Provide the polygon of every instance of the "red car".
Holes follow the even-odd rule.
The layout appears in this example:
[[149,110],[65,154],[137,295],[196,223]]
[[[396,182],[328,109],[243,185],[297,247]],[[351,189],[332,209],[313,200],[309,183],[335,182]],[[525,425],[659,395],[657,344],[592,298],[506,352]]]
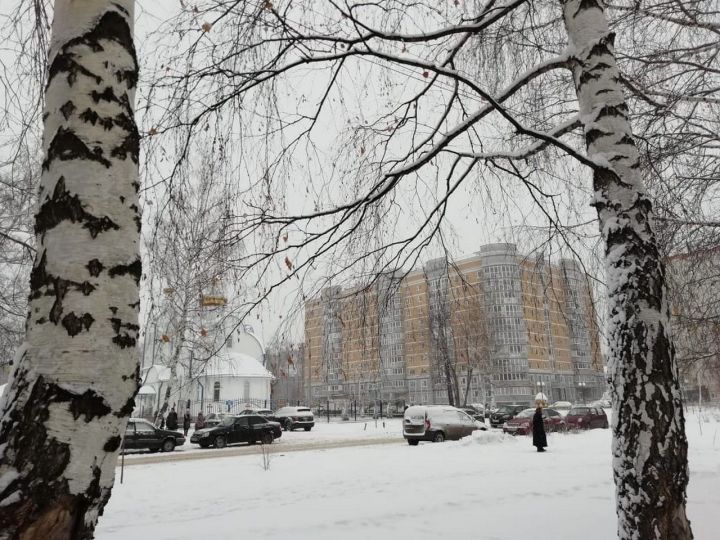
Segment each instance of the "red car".
[[[532,434],[533,430],[532,424],[536,408],[529,408],[524,410],[508,421],[503,426],[503,432],[516,435],[521,434],[527,435]],[[545,408],[543,411],[543,419],[546,432],[559,431],[564,431],[566,427],[565,421],[557,410]]]
[[603,409],[599,407],[585,406],[574,406],[565,417],[565,421],[569,429],[587,429],[600,428],[607,429],[609,426],[607,415]]

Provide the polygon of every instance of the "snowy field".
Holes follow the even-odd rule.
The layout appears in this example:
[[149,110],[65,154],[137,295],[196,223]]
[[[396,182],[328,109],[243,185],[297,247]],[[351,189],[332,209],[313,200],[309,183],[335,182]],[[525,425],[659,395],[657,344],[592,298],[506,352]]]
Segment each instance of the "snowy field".
[[[125,469],[125,484],[117,484],[96,532],[97,539],[142,539],[250,538],[254,540],[321,539],[422,539],[440,536],[489,540],[538,538],[604,540],[615,538],[615,520],[609,446],[610,430],[597,430],[574,434],[549,434],[549,452],[537,455],[528,437],[513,438],[496,432],[480,433],[460,441],[409,447],[401,438],[398,420],[365,432],[359,424],[319,424],[313,432],[284,433],[281,441],[271,446],[270,470],[264,470],[259,446],[249,455],[135,465]],[[701,430],[696,414],[687,415],[691,474],[688,511],[697,539],[717,538],[720,522],[720,413],[708,414]],[[394,444],[283,453],[283,447],[300,438],[331,441],[347,438],[377,437],[379,431],[399,440]]]

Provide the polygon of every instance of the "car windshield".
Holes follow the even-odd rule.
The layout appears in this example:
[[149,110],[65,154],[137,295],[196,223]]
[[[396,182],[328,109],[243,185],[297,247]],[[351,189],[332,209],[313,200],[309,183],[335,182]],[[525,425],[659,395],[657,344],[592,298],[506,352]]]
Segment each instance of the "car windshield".
[[263,409],[256,411],[256,414],[263,415],[271,415],[272,413],[272,411],[270,410],[261,410]]
[[297,412],[310,412],[312,411],[308,408],[299,408],[298,407]]
[[505,406],[500,406],[497,411],[499,413],[508,413],[512,412],[515,408],[514,406],[509,406],[503,405]]
[[233,425],[234,421],[234,418],[232,417],[226,417],[221,420],[220,425],[225,426],[229,426]]
[[517,418],[524,418],[531,417],[534,415],[535,411],[534,409],[527,409],[520,412],[517,416]]
[[570,410],[569,415],[585,415],[589,413],[589,408],[585,407],[581,407],[577,408],[574,408]]

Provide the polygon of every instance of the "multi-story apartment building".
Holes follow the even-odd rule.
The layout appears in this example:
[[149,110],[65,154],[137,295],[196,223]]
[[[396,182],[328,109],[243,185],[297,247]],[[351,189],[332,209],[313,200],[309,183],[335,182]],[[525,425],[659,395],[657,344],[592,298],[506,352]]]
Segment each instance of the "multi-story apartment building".
[[681,385],[685,399],[690,402],[717,400],[720,396],[720,285],[720,247],[714,246],[704,249],[695,249],[668,257],[667,264],[670,299],[672,310],[672,326]]
[[382,275],[371,286],[359,289],[328,288],[305,304],[305,379],[307,402],[331,401],[339,408],[354,400],[366,405],[379,401],[398,406],[414,403],[529,403],[540,390],[552,399],[580,401],[599,398],[605,390],[605,378],[591,291],[579,265],[567,259],[551,265],[540,258],[520,256],[514,244],[493,244],[482,247],[476,255],[456,261],[435,258],[411,273]]

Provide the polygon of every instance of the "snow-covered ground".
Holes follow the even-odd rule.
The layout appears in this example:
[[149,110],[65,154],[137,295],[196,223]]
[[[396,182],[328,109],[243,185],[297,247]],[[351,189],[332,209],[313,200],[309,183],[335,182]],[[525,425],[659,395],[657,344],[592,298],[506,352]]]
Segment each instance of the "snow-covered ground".
[[[117,482],[95,537],[102,540],[135,538],[170,539],[222,538],[283,539],[425,539],[440,535],[459,538],[508,539],[538,538],[604,540],[616,537],[609,429],[571,434],[549,434],[549,452],[537,455],[528,437],[514,438],[492,431],[459,441],[440,444],[425,443],[415,447],[399,444],[282,453],[283,443],[311,434],[314,440],[339,440],[345,437],[370,437],[354,424],[319,424],[317,431],[292,433],[271,447],[270,469],[264,471],[259,447],[250,455],[128,466],[123,486]],[[697,415],[688,415],[691,475],[688,511],[697,539],[716,538],[720,525],[720,414],[708,414],[701,433]],[[397,420],[386,424],[387,436],[400,436]]]

